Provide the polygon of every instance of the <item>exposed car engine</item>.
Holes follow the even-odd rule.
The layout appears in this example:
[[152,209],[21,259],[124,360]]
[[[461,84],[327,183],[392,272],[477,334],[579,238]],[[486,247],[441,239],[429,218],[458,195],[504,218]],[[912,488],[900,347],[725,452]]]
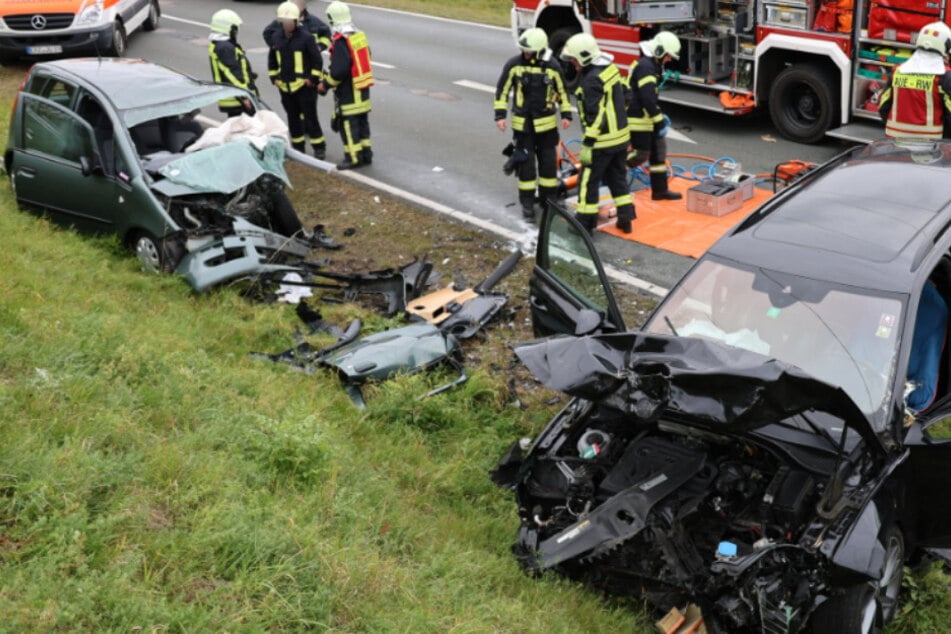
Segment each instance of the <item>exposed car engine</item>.
[[535,444],[521,471],[527,475],[517,488],[522,524],[521,539],[515,550],[524,568],[534,573],[550,566],[572,577],[583,578],[611,592],[642,595],[663,611],[701,597],[704,614],[715,616],[725,631],[795,632],[809,615],[815,594],[823,589],[823,558],[799,544],[821,493],[820,477],[784,463],[764,447],[670,422],[639,426],[617,413],[606,415],[593,411],[595,406],[579,401],[551,424]]

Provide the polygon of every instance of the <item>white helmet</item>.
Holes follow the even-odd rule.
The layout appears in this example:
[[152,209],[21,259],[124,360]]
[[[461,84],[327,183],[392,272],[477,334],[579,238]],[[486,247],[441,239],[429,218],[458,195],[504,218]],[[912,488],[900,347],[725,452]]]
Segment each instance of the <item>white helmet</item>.
[[210,28],[212,32],[220,33],[226,35],[230,35],[232,28],[238,28],[242,23],[241,17],[235,11],[228,9],[221,9],[214,13],[211,19]]
[[563,48],[560,56],[563,61],[576,60],[582,66],[589,66],[602,54],[595,39],[592,35],[585,33],[577,33],[569,38],[566,42]]
[[916,40],[916,47],[920,49],[931,50],[939,53],[943,56],[947,56],[951,50],[951,27],[942,22],[934,22],[923,27],[920,31]]
[[299,20],[300,16],[300,10],[294,2],[288,2],[284,2],[277,7],[277,18],[280,20]]
[[661,31],[654,36],[648,44],[651,53],[654,58],[661,59],[668,54],[675,60],[679,60],[681,48],[681,44],[677,36],[668,31]]
[[350,23],[352,20],[349,8],[345,3],[335,0],[328,5],[327,12],[328,21],[330,26],[337,26]]
[[539,53],[545,50],[548,45],[548,40],[547,35],[543,29],[535,27],[527,30],[522,33],[518,39],[518,46],[523,52]]

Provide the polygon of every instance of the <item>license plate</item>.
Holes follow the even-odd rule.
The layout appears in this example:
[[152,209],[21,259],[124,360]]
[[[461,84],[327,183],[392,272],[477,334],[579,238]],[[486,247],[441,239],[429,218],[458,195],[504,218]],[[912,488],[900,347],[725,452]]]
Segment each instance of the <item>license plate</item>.
[[41,55],[58,54],[62,53],[62,47],[58,45],[47,45],[43,46],[33,46],[25,48],[28,55]]

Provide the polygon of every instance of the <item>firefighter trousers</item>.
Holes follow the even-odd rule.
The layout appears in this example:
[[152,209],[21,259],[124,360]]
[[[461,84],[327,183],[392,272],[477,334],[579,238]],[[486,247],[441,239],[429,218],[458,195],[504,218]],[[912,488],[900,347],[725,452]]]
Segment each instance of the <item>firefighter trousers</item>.
[[305,86],[294,92],[281,92],[281,102],[287,115],[287,120],[292,147],[300,151],[304,151],[308,137],[313,148],[322,150],[325,146],[325,138],[317,117],[317,94],[314,89]]
[[634,152],[636,152],[636,159],[628,161],[628,167],[635,167],[647,160],[652,193],[657,194],[668,192],[667,168],[666,163],[667,149],[666,138],[654,132],[639,131],[631,133],[631,140]]
[[368,164],[372,162],[372,151],[368,113],[362,113],[351,115],[339,115],[339,130],[347,160],[355,164],[359,163]]
[[599,187],[602,182],[609,189],[617,211],[617,220],[619,224],[628,223],[636,218],[631,191],[629,185],[626,161],[627,149],[625,144],[613,148],[597,149],[593,151],[591,166],[583,167],[580,178],[577,210],[579,215],[586,217],[587,222],[583,223],[589,230],[593,229],[599,209]]
[[559,138],[557,129],[539,133],[531,131],[515,132],[513,136],[516,147],[527,149],[529,156],[528,160],[519,163],[517,173],[518,179],[519,201],[523,209],[532,209],[536,198],[536,187],[541,204],[546,207],[549,201],[555,201],[558,187],[557,172],[557,146]]

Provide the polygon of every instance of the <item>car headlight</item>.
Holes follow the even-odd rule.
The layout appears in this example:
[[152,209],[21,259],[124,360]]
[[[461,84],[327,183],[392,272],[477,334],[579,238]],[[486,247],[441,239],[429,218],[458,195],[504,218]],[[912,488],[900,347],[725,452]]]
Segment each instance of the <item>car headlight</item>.
[[96,24],[102,21],[104,8],[103,4],[103,0],[86,0],[81,4],[76,22],[77,26]]

